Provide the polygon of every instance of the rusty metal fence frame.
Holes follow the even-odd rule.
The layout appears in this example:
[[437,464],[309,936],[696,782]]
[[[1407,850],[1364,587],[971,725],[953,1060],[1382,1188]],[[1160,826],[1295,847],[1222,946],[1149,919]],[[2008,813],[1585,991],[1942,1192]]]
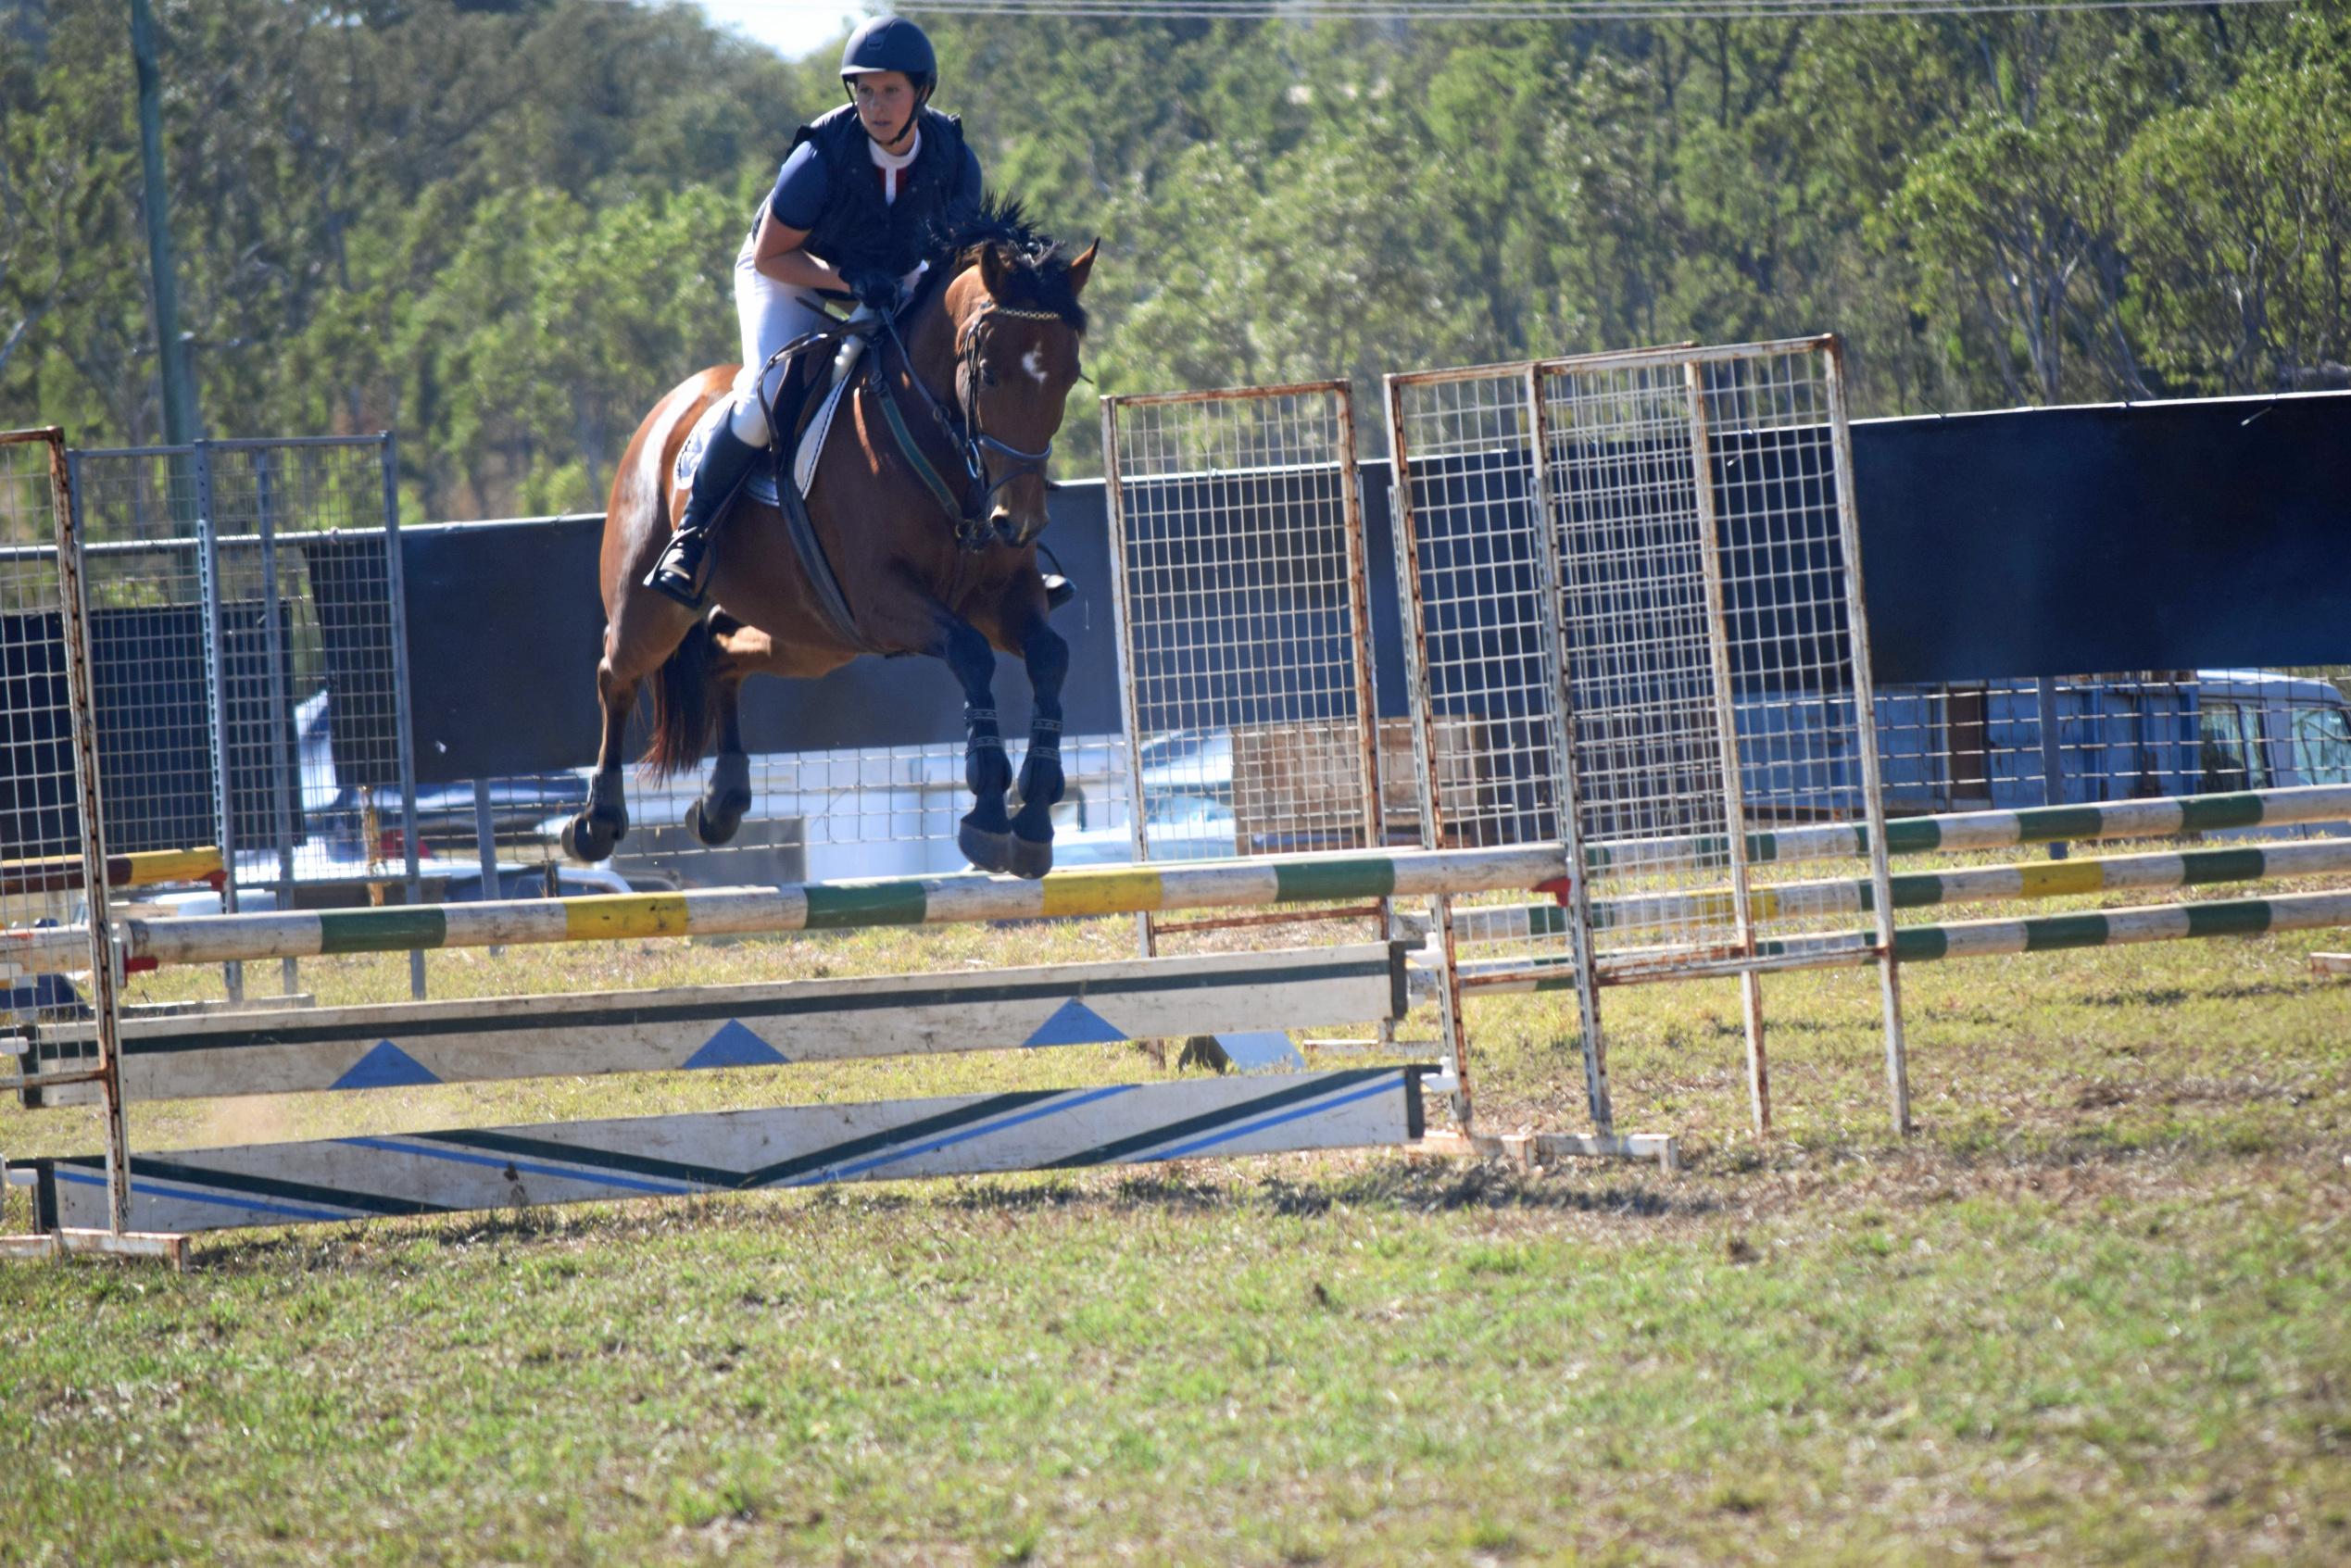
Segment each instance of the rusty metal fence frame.
[[[1343,380],[1193,392],[1106,396],[1101,401],[1105,495],[1111,530],[1114,639],[1127,757],[1127,809],[1135,863],[1314,848],[1383,848],[1386,839],[1352,387]],[[1269,912],[1212,913],[1174,921],[1148,912],[1136,916],[1141,956],[1155,956],[1163,935],[1276,923],[1374,920],[1393,935],[1393,903],[1386,899]],[[1154,809],[1166,798],[1213,798],[1222,788],[1233,830],[1186,834]],[[1378,1045],[1393,1045],[1392,1022],[1381,1022]]]
[[[398,517],[396,437],[378,435],[200,440],[186,445],[76,449],[68,454],[76,523],[90,567],[107,584],[107,597],[166,608],[183,594],[200,619],[200,668],[182,683],[203,686],[202,741],[208,767],[209,821],[179,824],[180,835],[218,847],[221,912],[236,912],[240,891],[266,890],[290,909],[303,872],[321,870],[300,818],[308,783],[295,717],[298,671],[321,692],[339,687],[347,710],[328,713],[333,759],[364,757],[371,780],[355,787],[364,882],[372,889],[397,887],[410,905],[421,898],[403,571]],[[182,726],[188,720],[169,702],[100,738],[131,788],[146,725]],[[387,824],[374,806],[375,791],[386,784],[397,793],[398,864],[377,864]],[[161,681],[178,639],[168,639],[126,679]],[[224,966],[227,999],[244,999],[243,966]],[[422,951],[410,955],[410,992],[425,995]],[[282,985],[289,995],[299,985],[295,960],[283,960]],[[321,596],[321,578],[339,580],[334,594]]]
[[[107,1226],[0,1236],[0,1256],[36,1258],[81,1251],[184,1258],[184,1238],[131,1233],[128,1132],[119,1078],[119,979],[108,922],[109,869],[104,835],[82,562],[62,431],[49,428],[0,433],[0,612],[27,634],[5,649],[10,798],[0,822],[11,839],[34,838],[46,847],[45,831],[26,832],[29,818],[70,815],[79,837],[79,866],[63,876],[10,877],[0,896],[0,925],[31,928],[27,901],[74,897],[81,908],[69,912],[82,928],[90,960],[84,1005],[94,1034],[94,1057],[48,1071],[22,1057],[0,1070],[0,1089],[94,1083],[104,1126]],[[12,1185],[5,1158],[0,1158],[0,1202]],[[57,758],[58,737],[41,723],[63,724],[66,758]],[[0,975],[14,972],[6,951],[0,951]],[[69,773],[70,798],[56,799]],[[45,668],[55,656],[63,669]]]
[[[1770,897],[1759,840],[1800,801],[1849,800],[1874,905],[1868,930],[1835,933],[1855,962],[1880,960],[1889,1088],[1896,1127],[1910,1125],[1903,1041],[1841,348],[1834,336],[1711,347],[1684,345],[1387,377],[1399,570],[1426,846],[1477,841],[1564,844],[1558,911],[1486,910],[1440,898],[1433,929],[1446,972],[1447,1028],[1459,1045],[1463,990],[1573,972],[1591,1118],[1603,1136],[1613,1128],[1600,1000],[1606,985],[1738,975],[1746,1016],[1751,1107],[1759,1133],[1770,1123],[1760,976],[1795,962],[1769,936],[1791,927]],[[1478,788],[1440,790],[1432,763],[1444,722],[1475,726],[1488,774]],[[1803,624],[1784,636],[1758,604]]]

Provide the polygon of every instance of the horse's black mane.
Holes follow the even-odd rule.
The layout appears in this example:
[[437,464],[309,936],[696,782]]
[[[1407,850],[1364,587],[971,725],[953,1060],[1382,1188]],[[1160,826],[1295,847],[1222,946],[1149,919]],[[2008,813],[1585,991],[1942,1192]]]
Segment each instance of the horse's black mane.
[[983,251],[993,249],[1004,272],[999,297],[1007,305],[1051,311],[1081,333],[1087,329],[1087,313],[1070,284],[1069,257],[1062,245],[1035,227],[1018,196],[989,191],[976,210],[951,220],[935,235],[937,251],[949,257],[949,275],[976,262]]

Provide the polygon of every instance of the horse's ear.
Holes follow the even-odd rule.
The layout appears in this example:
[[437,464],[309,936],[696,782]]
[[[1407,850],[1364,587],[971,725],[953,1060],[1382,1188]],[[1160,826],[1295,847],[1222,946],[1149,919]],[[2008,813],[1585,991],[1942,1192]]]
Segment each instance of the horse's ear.
[[1100,243],[1099,236],[1084,252],[1071,262],[1068,269],[1069,288],[1073,295],[1080,295],[1085,287],[1099,249]]
[[979,258],[983,285],[990,297],[1001,298],[1005,276],[1005,262],[999,247],[989,244],[982,247]]

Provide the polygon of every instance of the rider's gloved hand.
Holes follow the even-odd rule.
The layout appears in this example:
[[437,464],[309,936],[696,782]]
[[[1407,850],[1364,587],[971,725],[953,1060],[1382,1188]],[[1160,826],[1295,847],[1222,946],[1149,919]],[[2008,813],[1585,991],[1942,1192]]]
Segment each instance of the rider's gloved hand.
[[862,307],[879,316],[889,316],[897,310],[900,302],[901,292],[899,279],[883,272],[860,272],[845,279]]

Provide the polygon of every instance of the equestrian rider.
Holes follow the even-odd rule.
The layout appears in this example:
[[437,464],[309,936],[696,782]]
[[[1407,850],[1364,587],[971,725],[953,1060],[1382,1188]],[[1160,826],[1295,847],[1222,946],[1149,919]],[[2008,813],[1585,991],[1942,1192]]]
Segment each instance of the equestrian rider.
[[[761,370],[777,348],[826,323],[817,289],[856,295],[865,308],[893,309],[925,270],[933,231],[979,207],[983,174],[956,119],[927,107],[937,82],[936,56],[927,36],[910,20],[885,16],[865,22],[848,40],[839,71],[851,101],[798,130],[792,148],[735,262],[735,291],[744,362],[733,388],[731,413],[712,429],[676,531],[645,584],[693,608],[705,600],[709,543],[727,507],[769,445],[771,435],[761,399]],[[781,367],[766,379],[772,397]]]

